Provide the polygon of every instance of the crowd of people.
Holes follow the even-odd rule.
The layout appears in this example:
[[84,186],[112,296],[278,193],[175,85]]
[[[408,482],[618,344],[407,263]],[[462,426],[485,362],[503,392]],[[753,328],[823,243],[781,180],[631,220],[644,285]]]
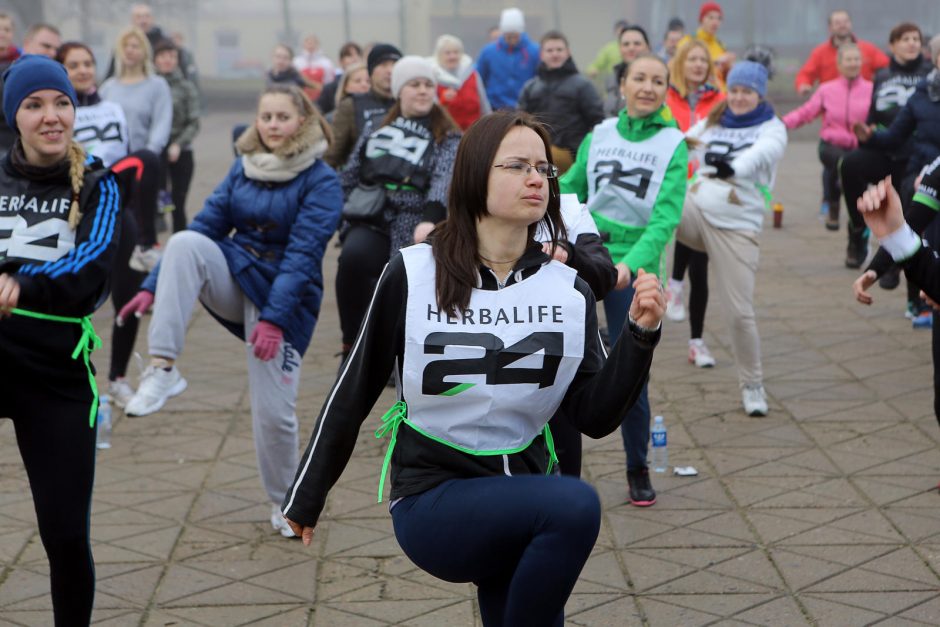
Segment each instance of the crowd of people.
[[[119,34],[101,85],[92,48],[43,23],[28,28],[18,49],[12,17],[0,13],[0,69],[4,70],[0,131],[0,372],[9,392],[0,399],[0,416],[12,418],[49,561],[56,624],[88,624],[95,594],[89,519],[99,396],[88,354],[100,344],[89,317],[110,296],[115,312],[107,393],[131,418],[154,414],[189,385],[177,365],[197,302],[245,345],[257,463],[276,533],[310,542],[329,491],[350,459],[359,431],[385,387],[394,386],[397,400],[377,434],[390,437],[378,495],[391,468],[391,515],[402,550],[420,567],[443,580],[476,583],[484,624],[562,625],[566,601],[594,545],[600,522],[598,494],[580,478],[582,433],[598,439],[619,429],[623,440],[628,501],[639,508],[656,504],[648,460],[651,409],[646,387],[663,319],[690,324],[688,362],[701,369],[717,364],[703,338],[710,277],[725,311],[743,410],[751,417],[769,412],[754,301],[764,215],[774,198],[774,182],[791,130],[821,117],[822,210],[827,230],[839,230],[842,198],[848,215],[846,266],[859,269],[868,259],[868,228],[882,244],[854,285],[859,302],[870,303],[873,282],[892,290],[907,271],[909,314],[917,327],[932,326],[940,271],[920,239],[938,247],[940,152],[940,36],[928,43],[918,25],[903,21],[886,35],[889,54],[854,35],[849,13],[835,10],[828,18],[829,38],[813,50],[794,83],[805,103],[781,117],[768,98],[774,55],[760,46],[735,54],[718,37],[724,15],[720,3],[704,2],[692,33],[675,17],[655,47],[645,27],[622,20],[583,75],[560,29],[530,39],[521,9],[505,9],[493,37],[474,61],[454,34],[440,35],[429,57],[405,55],[393,43],[343,44],[335,65],[311,34],[297,53],[286,43],[276,44],[252,124],[234,133],[235,162],[197,213],[186,210],[202,101],[193,55],[156,25],[150,6],[134,5],[129,26]],[[301,454],[297,408],[302,362],[317,323],[325,287],[323,256],[336,235],[341,249],[334,281],[342,336],[338,377]],[[135,387],[127,375],[140,321],[148,314],[147,366]],[[71,469],[65,478],[45,461],[50,453]],[[935,325],[934,354],[940,356],[940,325]],[[168,213],[172,233],[161,246]]]

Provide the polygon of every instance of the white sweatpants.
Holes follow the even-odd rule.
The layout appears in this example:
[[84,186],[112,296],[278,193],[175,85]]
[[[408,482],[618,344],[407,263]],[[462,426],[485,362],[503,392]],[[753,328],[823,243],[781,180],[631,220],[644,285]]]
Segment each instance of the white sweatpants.
[[[173,235],[167,244],[162,258],[153,311],[148,336],[150,356],[176,359],[182,351],[187,328],[197,299],[224,320],[244,324],[247,339],[259,318],[259,310],[244,294],[230,272],[221,249],[213,240],[197,232],[185,230]],[[262,483],[272,503],[280,505],[293,480],[299,461],[298,422],[295,411],[301,365],[301,355],[285,341],[274,358],[265,363],[254,356],[252,347],[246,346],[254,441]]]

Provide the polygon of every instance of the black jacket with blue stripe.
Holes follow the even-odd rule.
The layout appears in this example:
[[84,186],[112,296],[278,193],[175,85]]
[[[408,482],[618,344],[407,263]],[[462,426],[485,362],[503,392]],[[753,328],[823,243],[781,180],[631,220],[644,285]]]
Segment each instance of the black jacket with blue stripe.
[[[51,168],[29,168],[29,174],[14,156],[15,147],[0,162],[0,274],[13,274],[20,286],[19,308],[39,313],[78,318],[91,314],[107,297],[115,253],[120,234],[120,193],[117,180],[96,158],[88,160],[79,200],[82,217],[75,231],[68,226],[68,215],[73,196],[67,162]],[[72,353],[82,334],[80,325],[15,316],[0,319],[0,373],[8,367],[20,374],[29,373],[29,380],[80,401],[91,401],[87,371],[81,358],[72,360]]]

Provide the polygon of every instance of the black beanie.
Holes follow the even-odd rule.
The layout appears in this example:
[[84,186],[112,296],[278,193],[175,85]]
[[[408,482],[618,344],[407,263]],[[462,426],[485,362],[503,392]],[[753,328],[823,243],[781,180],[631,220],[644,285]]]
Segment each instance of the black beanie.
[[401,50],[390,44],[381,43],[375,45],[368,54],[367,63],[368,74],[371,76],[375,68],[380,64],[386,61],[398,61],[402,56]]

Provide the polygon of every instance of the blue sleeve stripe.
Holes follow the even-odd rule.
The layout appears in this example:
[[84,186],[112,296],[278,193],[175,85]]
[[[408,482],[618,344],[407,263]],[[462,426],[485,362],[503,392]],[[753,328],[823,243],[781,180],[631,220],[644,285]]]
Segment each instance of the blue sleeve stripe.
[[117,186],[111,176],[99,182],[100,196],[89,239],[58,260],[37,266],[28,265],[20,268],[19,272],[26,275],[46,274],[53,278],[59,278],[64,274],[77,272],[89,263],[100,256],[112,241],[120,205],[120,201]]

